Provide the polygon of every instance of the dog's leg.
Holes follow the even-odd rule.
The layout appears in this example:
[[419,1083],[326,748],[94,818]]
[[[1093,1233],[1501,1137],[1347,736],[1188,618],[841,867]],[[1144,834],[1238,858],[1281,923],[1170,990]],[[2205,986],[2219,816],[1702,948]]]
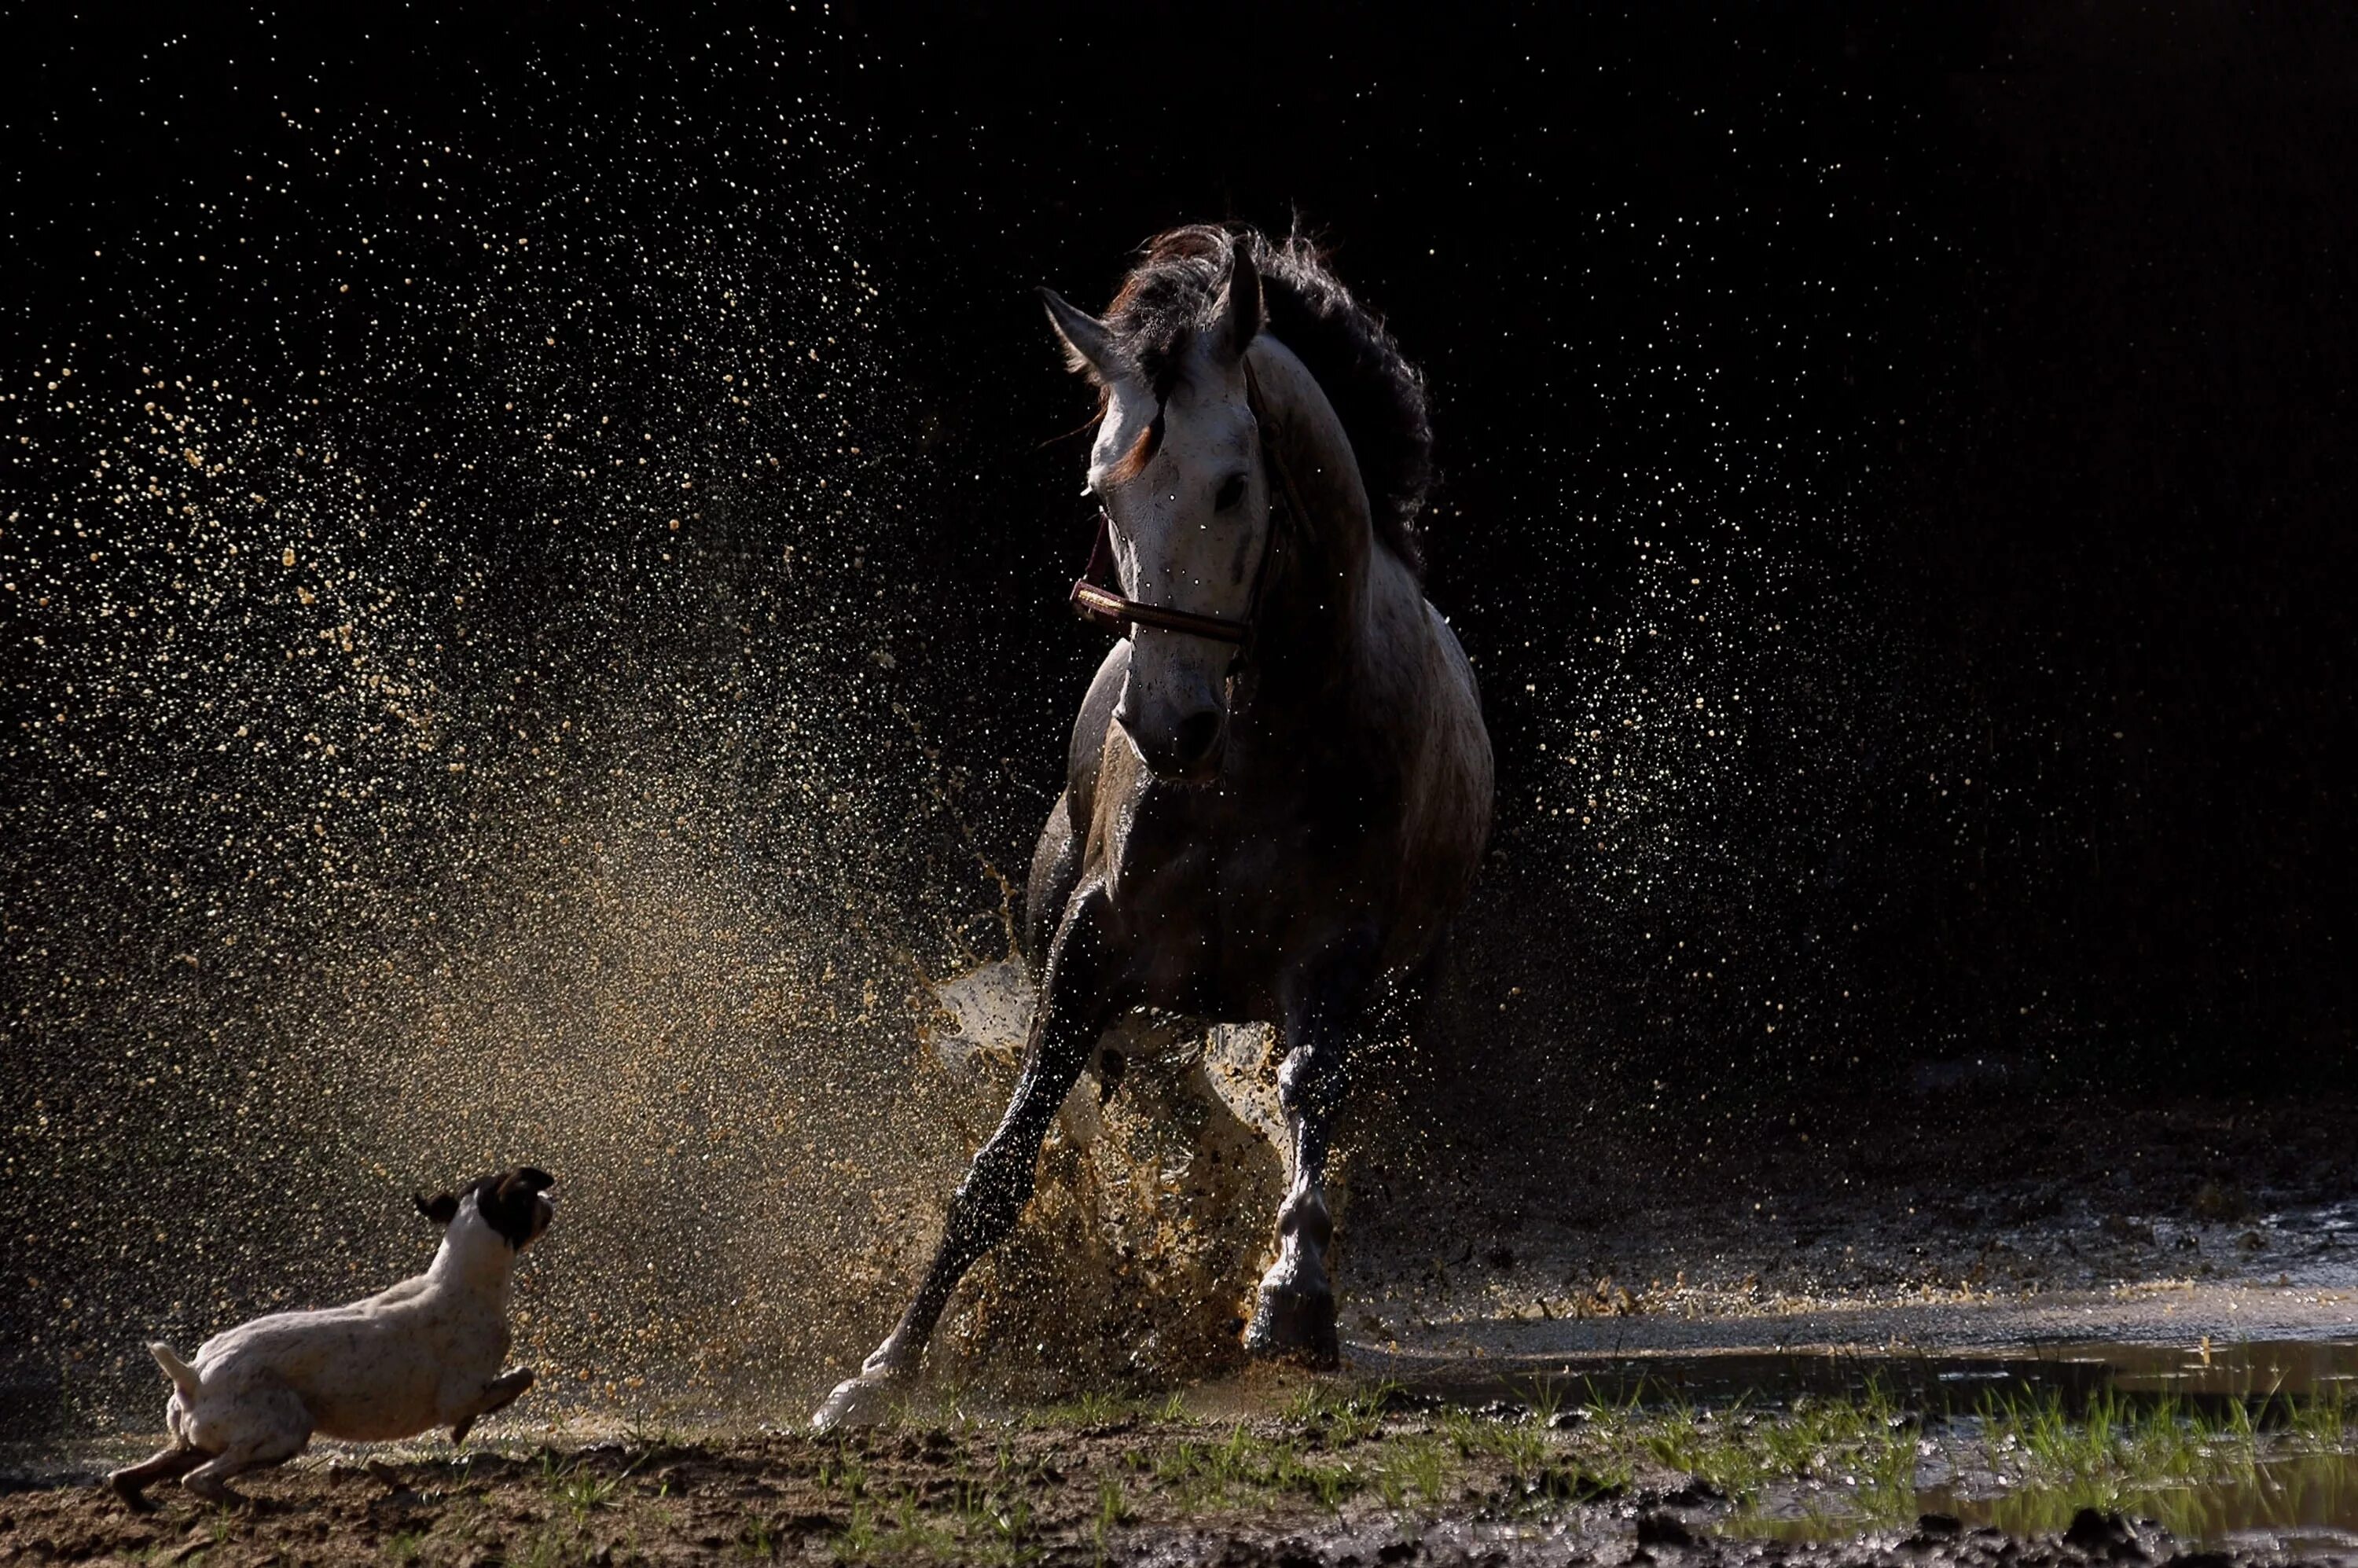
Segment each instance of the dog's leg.
[[301,1453],[310,1439],[313,1423],[308,1411],[291,1390],[283,1389],[240,1410],[239,1433],[216,1454],[189,1472],[182,1485],[200,1498],[221,1505],[242,1504],[245,1499],[227,1485],[230,1479],[243,1473],[281,1464]]
[[532,1368],[517,1368],[493,1379],[485,1386],[481,1400],[473,1410],[457,1419],[451,1429],[450,1440],[454,1446],[462,1443],[474,1422],[481,1417],[500,1411],[532,1386],[536,1377]]
[[206,1462],[210,1455],[201,1450],[175,1443],[137,1465],[116,1470],[107,1476],[106,1484],[127,1506],[139,1512],[153,1511],[157,1505],[145,1496],[144,1488],[154,1481],[176,1479]]
[[244,1473],[280,1465],[301,1452],[308,1442],[308,1430],[299,1440],[272,1442],[265,1450],[250,1445],[230,1448],[196,1467],[186,1477],[183,1484],[190,1491],[208,1501],[225,1506],[243,1504],[249,1500],[227,1484],[230,1479]]

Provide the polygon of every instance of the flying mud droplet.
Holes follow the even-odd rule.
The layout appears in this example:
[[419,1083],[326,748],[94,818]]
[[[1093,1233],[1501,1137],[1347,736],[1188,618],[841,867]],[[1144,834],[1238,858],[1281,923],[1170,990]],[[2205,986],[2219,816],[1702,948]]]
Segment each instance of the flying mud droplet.
[[[1069,1093],[1043,1154],[1039,1185],[1017,1231],[968,1276],[930,1354],[950,1381],[994,1385],[1011,1396],[1037,1398],[1108,1386],[1150,1387],[1234,1370],[1243,1360],[1237,1325],[1249,1309],[1252,1286],[1274,1254],[1267,1219],[1285,1190],[1269,1030],[1217,1028],[1137,1013],[1109,1032],[1102,1050],[1124,1063],[1116,1092],[1102,1100],[1103,1061]],[[929,1053],[957,1093],[958,1123],[977,1147],[1003,1110],[1023,1053],[1035,995],[1021,964],[1011,960],[976,967],[930,987]]]

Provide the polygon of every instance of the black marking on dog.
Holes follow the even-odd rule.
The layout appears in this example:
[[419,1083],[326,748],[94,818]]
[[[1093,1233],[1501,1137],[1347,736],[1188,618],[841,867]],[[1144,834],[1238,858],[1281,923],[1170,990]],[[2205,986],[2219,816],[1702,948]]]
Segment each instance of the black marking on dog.
[[430,1200],[421,1195],[413,1195],[413,1201],[418,1212],[435,1224],[447,1227],[456,1216],[460,1206],[460,1198],[446,1190]]
[[546,1172],[534,1167],[516,1167],[480,1178],[470,1189],[475,1195],[479,1211],[486,1222],[518,1249],[535,1238],[542,1227],[538,1195],[554,1185],[554,1177]]

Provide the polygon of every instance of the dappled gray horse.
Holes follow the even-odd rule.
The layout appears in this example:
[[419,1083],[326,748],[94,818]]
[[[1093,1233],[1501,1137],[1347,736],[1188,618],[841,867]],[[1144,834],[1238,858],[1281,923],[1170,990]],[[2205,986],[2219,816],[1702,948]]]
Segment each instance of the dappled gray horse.
[[1324,1167],[1356,1040],[1387,1024],[1467,892],[1491,823],[1493,765],[1474,676],[1455,635],[1422,594],[1414,524],[1431,478],[1430,433],[1421,377],[1307,243],[1189,226],[1154,239],[1102,321],[1043,291],[1070,362],[1101,395],[1087,487],[1102,509],[1098,557],[1073,595],[1084,611],[1128,630],[1096,676],[1073,730],[1066,784],[1036,848],[1027,895],[1026,945],[1039,989],[1024,1064],[1009,1108],[950,1202],[943,1237],[921,1285],[891,1336],[816,1413],[820,1427],[867,1416],[914,1369],[958,1280],[1012,1227],[1033,1191],[1042,1139],[1109,1024],[1139,1006],[1217,1022],[1277,1023],[1285,1047],[1278,1086],[1290,1139],[1291,1185],[1277,1216],[1278,1257],[1262,1280],[1246,1342],[1252,1351],[1331,1366],[1337,1355]]

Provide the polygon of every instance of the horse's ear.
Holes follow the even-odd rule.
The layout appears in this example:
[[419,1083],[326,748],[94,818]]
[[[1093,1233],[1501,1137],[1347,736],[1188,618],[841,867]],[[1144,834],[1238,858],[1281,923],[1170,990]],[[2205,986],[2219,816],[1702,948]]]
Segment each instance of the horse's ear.
[[1231,269],[1221,310],[1219,348],[1223,357],[1231,360],[1239,358],[1263,326],[1263,298],[1259,274],[1247,240],[1238,240],[1231,247]]
[[1110,334],[1105,324],[1069,303],[1055,291],[1044,287],[1037,290],[1064,348],[1068,367],[1102,385],[1109,380],[1113,350]]

